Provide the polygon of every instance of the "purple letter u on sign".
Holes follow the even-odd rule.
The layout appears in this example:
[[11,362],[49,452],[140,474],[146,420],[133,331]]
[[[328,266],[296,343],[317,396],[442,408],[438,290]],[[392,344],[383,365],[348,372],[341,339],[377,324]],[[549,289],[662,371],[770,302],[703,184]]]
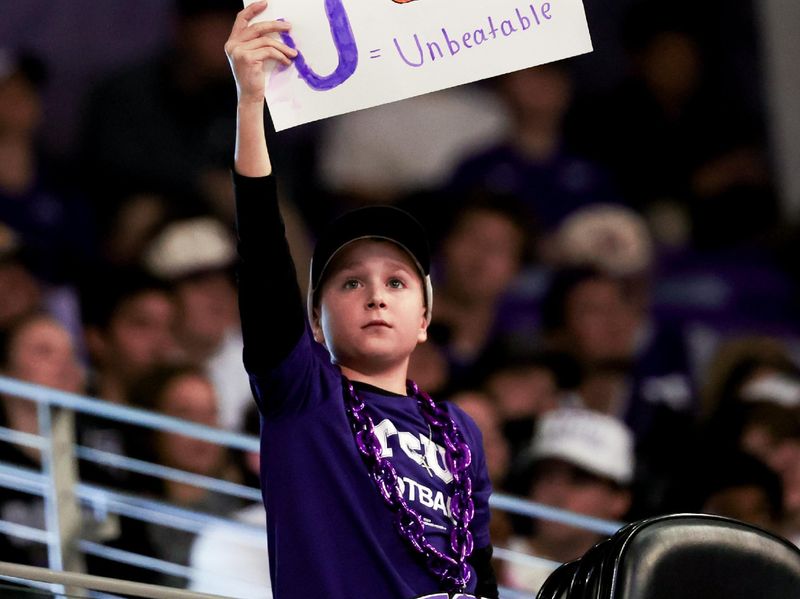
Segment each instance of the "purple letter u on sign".
[[[300,76],[313,90],[329,90],[339,85],[345,81],[355,72],[358,62],[358,53],[355,38],[352,31],[347,13],[340,0],[325,0],[325,9],[338,59],[338,64],[334,71],[326,76],[317,75],[307,64],[302,53],[298,52],[294,62]],[[295,50],[296,45],[292,37],[286,33],[282,33],[283,42]]]

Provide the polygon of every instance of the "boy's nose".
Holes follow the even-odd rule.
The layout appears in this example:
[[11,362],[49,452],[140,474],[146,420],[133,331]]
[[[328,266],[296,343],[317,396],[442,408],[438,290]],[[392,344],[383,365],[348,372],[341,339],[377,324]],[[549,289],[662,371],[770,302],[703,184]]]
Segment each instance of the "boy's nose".
[[372,293],[370,298],[367,303],[367,309],[385,308],[386,306],[385,301],[381,294],[377,291]]

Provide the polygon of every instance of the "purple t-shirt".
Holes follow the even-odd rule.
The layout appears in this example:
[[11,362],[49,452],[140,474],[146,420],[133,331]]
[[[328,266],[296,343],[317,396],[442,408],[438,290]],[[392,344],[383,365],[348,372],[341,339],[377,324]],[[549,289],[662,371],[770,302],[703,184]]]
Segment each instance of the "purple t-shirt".
[[[262,432],[262,481],[267,514],[272,583],[277,598],[290,597],[350,598],[365,597],[408,599],[437,592],[439,585],[400,537],[393,524],[393,514],[381,498],[356,447],[345,411],[341,376],[323,347],[306,334],[286,361],[272,375],[251,377],[256,396],[266,415]],[[451,474],[444,465],[443,448],[428,428],[414,399],[358,387],[359,397],[364,398],[386,457],[397,470],[405,500],[426,519],[425,535],[439,550],[444,550],[451,523],[449,512]],[[479,431],[463,412],[451,405],[446,406],[473,451],[472,474],[476,512],[472,527],[476,548],[490,544],[488,500],[491,488],[486,473]]]
[[[271,269],[282,259],[280,248],[267,249],[264,226],[274,212],[242,207],[245,203],[262,204],[274,200],[262,197],[242,198],[244,188],[255,193],[256,180],[237,180],[241,266],[240,296],[245,344],[245,364],[250,375],[253,392],[262,414],[261,453],[262,491],[266,508],[271,581],[275,599],[336,599],[377,598],[382,599],[443,598],[441,582],[430,573],[422,560],[396,531],[393,514],[380,495],[357,448],[346,413],[341,374],[325,348],[315,341],[306,322],[295,345],[276,364],[270,364],[270,336],[273,344],[280,344],[264,315],[268,303],[260,296],[270,289],[274,295],[287,286],[258,268],[255,257],[270,251]],[[446,549],[452,524],[449,509],[453,477],[444,465],[442,442],[426,423],[415,399],[359,384],[356,391],[365,402],[386,459],[390,460],[400,477],[404,499],[424,518],[426,538],[441,551]],[[455,405],[443,404],[472,450],[471,472],[475,515],[470,527],[477,548],[490,546],[488,498],[491,492],[480,433],[473,421]],[[284,319],[298,318],[302,312],[287,305],[277,313]],[[476,589],[474,572],[466,591]],[[261,234],[255,236],[256,222]]]

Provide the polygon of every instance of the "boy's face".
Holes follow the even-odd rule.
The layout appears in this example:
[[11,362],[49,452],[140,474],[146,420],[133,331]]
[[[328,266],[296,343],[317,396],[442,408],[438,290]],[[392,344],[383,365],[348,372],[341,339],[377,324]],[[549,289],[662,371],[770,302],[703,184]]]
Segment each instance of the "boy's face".
[[339,252],[329,267],[319,295],[319,302],[313,312],[313,327],[316,340],[325,344],[336,362],[354,370],[366,373],[374,373],[406,363],[416,344],[427,339],[423,283],[419,272],[410,256],[395,243],[370,239],[352,242]]

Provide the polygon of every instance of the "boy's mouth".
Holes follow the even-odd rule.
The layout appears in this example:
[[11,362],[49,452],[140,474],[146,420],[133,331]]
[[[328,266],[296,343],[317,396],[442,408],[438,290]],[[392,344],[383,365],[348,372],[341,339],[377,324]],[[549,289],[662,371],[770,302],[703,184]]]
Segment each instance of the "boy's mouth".
[[364,329],[375,327],[382,327],[391,328],[390,324],[383,320],[372,320],[362,327]]

